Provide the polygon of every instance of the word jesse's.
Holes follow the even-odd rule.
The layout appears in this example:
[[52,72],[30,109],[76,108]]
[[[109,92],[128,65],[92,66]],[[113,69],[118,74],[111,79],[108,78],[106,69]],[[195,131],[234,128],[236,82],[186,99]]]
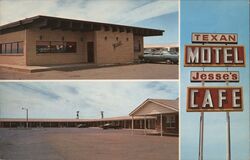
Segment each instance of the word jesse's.
[[245,50],[244,46],[216,46],[193,45],[192,45],[186,45],[185,48],[185,66],[195,67],[196,66],[233,66],[237,67],[240,66],[245,66]]
[[208,112],[227,111],[242,111],[243,109],[242,88],[238,87],[189,87],[187,90],[187,111],[190,112]]
[[236,44],[238,40],[238,35],[236,34],[226,34],[222,33],[218,34],[212,33],[192,33],[192,42],[195,43],[223,43],[232,44]]
[[239,82],[239,72],[237,71],[230,71],[226,72],[216,71],[211,72],[209,71],[191,71],[191,77],[190,75],[191,82]]

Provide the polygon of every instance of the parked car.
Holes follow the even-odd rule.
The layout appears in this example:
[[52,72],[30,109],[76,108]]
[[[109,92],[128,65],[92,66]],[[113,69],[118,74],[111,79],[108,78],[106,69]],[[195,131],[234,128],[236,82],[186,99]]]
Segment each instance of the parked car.
[[77,128],[87,128],[88,127],[87,124],[81,124],[77,125]]
[[151,54],[155,51],[153,49],[147,48],[145,49],[144,50],[144,55],[149,54]]
[[110,123],[107,123],[102,126],[101,127],[101,128],[106,129],[121,129],[122,127],[121,126]]
[[144,62],[164,62],[178,64],[179,58],[179,56],[177,52],[170,52],[166,50],[161,50],[157,51],[151,54],[148,54],[141,56],[141,60]]

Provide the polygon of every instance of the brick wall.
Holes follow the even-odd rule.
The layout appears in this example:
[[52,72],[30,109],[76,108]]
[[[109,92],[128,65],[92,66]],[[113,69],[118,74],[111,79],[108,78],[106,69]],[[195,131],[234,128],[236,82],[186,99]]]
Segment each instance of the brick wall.
[[[37,28],[32,28],[34,29],[28,29],[27,32],[27,65],[49,65],[64,64],[85,63],[87,62],[87,54],[86,43],[89,41],[93,41],[94,39],[94,33],[88,32],[85,33],[81,32],[65,31],[59,30],[43,29],[41,30]],[[40,36],[42,36],[42,41],[62,41],[62,37],[64,37],[64,41],[75,42],[77,43],[77,52],[75,53],[49,53],[37,54],[36,51],[36,41],[40,41]]]
[[95,35],[96,41],[96,54],[97,52],[96,59],[96,63],[101,64],[105,64],[122,63],[133,62],[134,60],[133,40],[133,34],[131,33],[123,32],[115,31],[117,32],[112,32],[112,30],[108,31],[101,30],[103,31],[97,31]]

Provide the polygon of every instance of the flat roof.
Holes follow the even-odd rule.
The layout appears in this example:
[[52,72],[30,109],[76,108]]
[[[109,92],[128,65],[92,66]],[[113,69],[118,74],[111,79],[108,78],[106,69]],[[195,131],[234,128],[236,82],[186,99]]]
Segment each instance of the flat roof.
[[41,29],[49,28],[53,30],[57,29],[64,30],[78,31],[85,32],[96,31],[101,30],[101,27],[104,27],[105,32],[106,31],[121,32],[126,32],[130,33],[131,32],[136,35],[147,36],[158,36],[163,35],[164,30],[155,29],[138,27],[132,26],[123,25],[107,23],[89,21],[72,19],[63,18],[47,16],[39,15],[33,17],[27,18],[14,22],[10,23],[0,26],[0,34],[4,34],[8,33],[22,30],[27,29],[33,27],[37,27]]
[[145,43],[144,48],[162,48],[175,47],[179,47],[179,44],[177,43],[169,43],[167,44],[146,44]]
[[[29,118],[28,121],[31,122],[92,122],[109,121],[119,121],[128,120],[132,120],[132,117],[130,116],[121,116],[119,117],[112,117],[100,119],[49,119],[43,118],[45,119],[39,118]],[[26,122],[26,118],[2,118],[1,117],[0,122]],[[135,121],[136,120],[144,119],[144,117],[134,117]],[[157,117],[151,116],[147,117],[145,118],[147,119],[154,119]]]

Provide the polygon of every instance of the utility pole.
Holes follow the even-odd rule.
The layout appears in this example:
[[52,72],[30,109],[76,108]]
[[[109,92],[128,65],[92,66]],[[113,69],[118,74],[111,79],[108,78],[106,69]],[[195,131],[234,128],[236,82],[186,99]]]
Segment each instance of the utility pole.
[[101,111],[101,119],[105,118],[104,117],[104,111]]
[[28,125],[28,108],[26,108],[22,107],[22,110],[26,110],[26,128],[30,127]]
[[79,119],[79,112],[81,111],[77,111],[76,114],[77,118],[75,119]]

